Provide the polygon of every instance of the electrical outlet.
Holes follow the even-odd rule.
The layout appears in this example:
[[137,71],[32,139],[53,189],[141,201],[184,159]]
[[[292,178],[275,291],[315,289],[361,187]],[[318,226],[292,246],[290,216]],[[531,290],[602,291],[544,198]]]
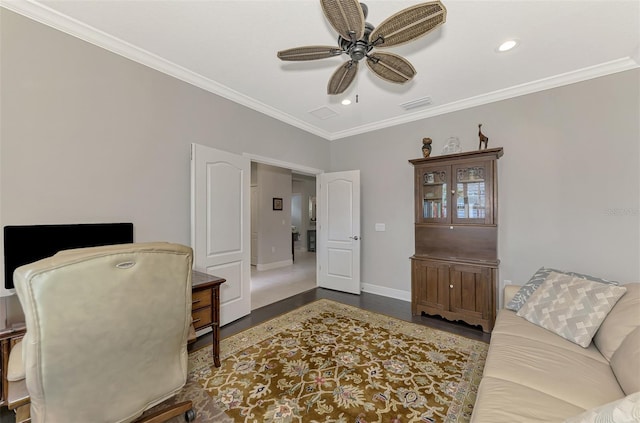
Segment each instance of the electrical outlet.
[[514,283],[510,280],[506,280],[505,278],[504,283],[505,287],[507,285],[511,285]]

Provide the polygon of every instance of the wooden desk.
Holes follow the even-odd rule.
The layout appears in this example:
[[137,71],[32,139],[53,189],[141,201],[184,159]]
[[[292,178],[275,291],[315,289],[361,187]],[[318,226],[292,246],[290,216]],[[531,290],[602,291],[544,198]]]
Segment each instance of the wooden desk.
[[193,324],[196,331],[200,331],[210,327],[213,333],[213,351],[214,365],[220,368],[220,350],[219,346],[220,338],[220,285],[226,281],[225,279],[199,272],[193,270],[192,277],[192,314]]

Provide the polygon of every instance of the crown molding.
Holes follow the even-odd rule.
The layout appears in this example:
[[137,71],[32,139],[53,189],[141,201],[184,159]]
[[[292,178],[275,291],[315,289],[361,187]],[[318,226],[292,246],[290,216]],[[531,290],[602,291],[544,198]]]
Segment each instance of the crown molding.
[[418,112],[377,122],[369,125],[364,125],[344,131],[332,133],[331,141],[365,133],[398,125],[474,107],[533,93],[563,86],[640,67],[639,62],[630,57],[625,57],[604,63],[522,84],[434,107]]
[[574,71],[549,77],[434,107],[421,111],[337,132],[328,132],[247,96],[201,75],[76,20],[32,0],[0,0],[0,6],[95,45],[195,86],[310,133],[330,141],[336,140],[398,125],[503,100],[558,87],[640,67],[640,60],[636,57],[625,57]]
[[330,133],[287,114],[214,81],[165,59],[72,18],[33,0],[0,0],[0,7],[7,9],[82,40],[166,74],[266,115],[320,137],[328,140],[332,137]]

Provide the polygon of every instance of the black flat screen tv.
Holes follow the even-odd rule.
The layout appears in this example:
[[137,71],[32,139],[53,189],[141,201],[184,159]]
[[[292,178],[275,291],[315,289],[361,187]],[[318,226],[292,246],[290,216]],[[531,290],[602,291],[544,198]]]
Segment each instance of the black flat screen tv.
[[5,278],[4,285],[6,289],[13,289],[13,273],[18,267],[53,255],[62,250],[80,248],[129,243],[133,243],[133,223],[92,223],[88,224],[29,225],[21,226],[4,226],[4,268]]

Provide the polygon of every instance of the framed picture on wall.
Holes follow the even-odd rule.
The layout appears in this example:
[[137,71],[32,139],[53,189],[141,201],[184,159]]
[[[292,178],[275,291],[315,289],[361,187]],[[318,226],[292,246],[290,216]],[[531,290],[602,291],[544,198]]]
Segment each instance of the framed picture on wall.
[[283,210],[283,199],[281,198],[273,198],[273,210]]

